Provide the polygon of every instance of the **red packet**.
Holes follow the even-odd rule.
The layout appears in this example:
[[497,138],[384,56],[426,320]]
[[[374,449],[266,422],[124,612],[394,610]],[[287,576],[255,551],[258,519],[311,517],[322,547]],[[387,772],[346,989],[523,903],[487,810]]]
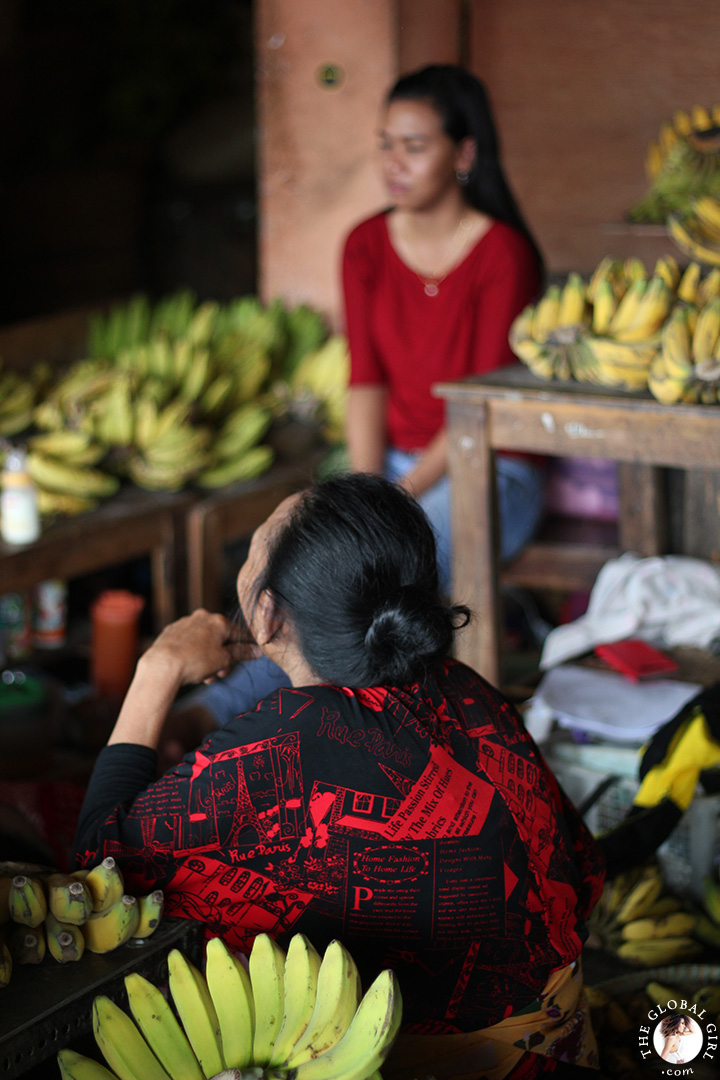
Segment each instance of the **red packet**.
[[677,672],[678,664],[664,653],[642,640],[636,639],[626,639],[621,641],[596,646],[594,650],[597,656],[604,660],[609,666],[625,675],[633,681]]

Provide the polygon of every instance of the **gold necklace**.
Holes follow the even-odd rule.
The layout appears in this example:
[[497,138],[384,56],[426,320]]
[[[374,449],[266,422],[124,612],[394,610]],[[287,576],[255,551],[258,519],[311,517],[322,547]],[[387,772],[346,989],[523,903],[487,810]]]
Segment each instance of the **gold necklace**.
[[[436,297],[439,292],[439,286],[446,278],[450,272],[454,269],[467,242],[472,223],[470,218],[462,218],[457,226],[448,250],[448,257],[443,261],[447,263],[451,259],[447,270],[442,274],[437,271],[429,274],[423,274],[417,271],[413,271],[424,286],[424,293],[429,297]],[[456,244],[460,238],[460,245]]]

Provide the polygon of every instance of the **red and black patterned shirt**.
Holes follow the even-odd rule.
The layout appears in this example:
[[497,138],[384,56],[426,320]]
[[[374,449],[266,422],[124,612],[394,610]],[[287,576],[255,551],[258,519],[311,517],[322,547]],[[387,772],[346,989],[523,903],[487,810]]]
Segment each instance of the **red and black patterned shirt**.
[[515,709],[491,686],[463,664],[448,660],[421,684],[351,690],[325,685],[280,689],[215,734],[155,783],[156,753],[128,743],[105,747],[97,762],[80,819],[76,844],[78,864],[88,866],[111,854],[121,864],[129,890],[137,895],[159,886],[166,892],[166,913],[196,919],[246,953],[261,930],[285,942],[295,932],[304,932],[320,952],[335,937],[349,948],[367,979],[381,967],[392,966],[400,976],[406,1026],[417,1031],[452,1032],[488,1026],[533,1001],[552,971],[577,959],[586,935],[585,920],[603,885],[602,856],[548,769]]

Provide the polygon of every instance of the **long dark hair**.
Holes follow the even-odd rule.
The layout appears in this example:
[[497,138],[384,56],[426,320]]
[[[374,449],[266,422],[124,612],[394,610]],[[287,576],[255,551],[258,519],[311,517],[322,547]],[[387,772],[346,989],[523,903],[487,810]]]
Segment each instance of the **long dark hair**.
[[486,88],[480,80],[459,65],[430,65],[401,76],[390,89],[386,97],[386,105],[398,100],[428,101],[439,114],[445,134],[458,144],[468,136],[475,140],[476,154],[464,191],[467,202],[476,209],[513,227],[527,238],[534,249],[541,269],[543,265],[542,254],[519,209],[502,167],[498,137]]
[[271,542],[266,568],[257,585],[258,594],[266,588],[292,622],[304,657],[320,680],[340,686],[403,685],[420,679],[450,651],[456,629],[470,619],[467,607],[446,605],[439,596],[435,538],[425,513],[414,499],[388,480],[369,474],[358,473],[327,479],[304,492]]

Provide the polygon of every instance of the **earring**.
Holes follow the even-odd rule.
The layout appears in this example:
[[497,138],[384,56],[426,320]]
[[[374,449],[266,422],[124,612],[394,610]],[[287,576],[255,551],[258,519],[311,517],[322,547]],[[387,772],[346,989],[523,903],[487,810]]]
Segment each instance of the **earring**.
[[467,185],[469,179],[469,175],[468,171],[458,169],[456,172],[456,178],[459,184],[463,185]]

